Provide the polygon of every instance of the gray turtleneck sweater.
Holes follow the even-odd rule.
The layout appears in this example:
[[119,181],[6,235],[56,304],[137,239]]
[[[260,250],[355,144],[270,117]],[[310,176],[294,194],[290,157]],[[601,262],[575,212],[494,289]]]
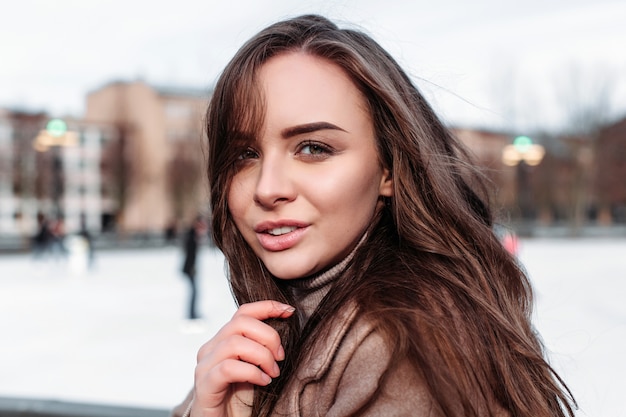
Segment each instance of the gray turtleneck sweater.
[[297,303],[296,308],[301,326],[305,324],[311,316],[319,304],[329,291],[335,279],[344,272],[347,266],[354,256],[356,249],[340,262],[331,268],[319,274],[310,277],[287,281],[289,291],[290,291]]

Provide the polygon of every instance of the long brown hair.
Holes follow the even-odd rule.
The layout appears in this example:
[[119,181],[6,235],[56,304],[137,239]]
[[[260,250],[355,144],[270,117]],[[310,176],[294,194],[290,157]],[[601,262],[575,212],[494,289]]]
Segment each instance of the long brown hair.
[[533,295],[527,277],[492,232],[492,215],[479,174],[468,164],[465,150],[441,122],[397,62],[369,36],[357,30],[341,29],[324,17],[307,15],[280,22],[266,28],[244,45],[227,66],[218,81],[207,112],[208,164],[214,240],[226,257],[231,288],[238,303],[269,299],[293,303],[282,282],[272,277],[241,236],[228,212],[227,195],[241,147],[257,139],[264,118],[263,99],[256,82],[258,70],[270,57],[297,50],[325,59],[342,68],[362,93],[371,111],[381,162],[393,174],[394,194],[382,207],[346,272],[340,277],[302,330],[295,319],[275,323],[287,352],[280,377],[267,387],[256,388],[252,414],[269,415],[313,338],[323,332],[328,321],[347,300],[357,301],[363,315],[369,317],[387,338],[395,356],[408,357],[425,380],[438,409],[446,415],[492,415],[499,406],[515,416],[573,416],[574,399],[544,358],[540,342],[529,321]]

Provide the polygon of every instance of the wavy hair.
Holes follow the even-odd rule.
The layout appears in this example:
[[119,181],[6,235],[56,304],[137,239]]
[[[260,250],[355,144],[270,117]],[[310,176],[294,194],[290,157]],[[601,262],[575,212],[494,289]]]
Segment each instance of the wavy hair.
[[324,334],[326,322],[349,300],[357,301],[363,315],[368,316],[388,339],[393,354],[409,358],[425,381],[439,411],[448,416],[494,415],[499,407],[508,410],[512,416],[573,416],[574,399],[544,357],[542,344],[530,323],[532,292],[528,279],[513,257],[506,252],[492,231],[493,217],[479,173],[469,164],[466,152],[437,116],[404,71],[388,53],[369,36],[358,30],[342,29],[322,16],[306,15],[276,23],[259,32],[239,50],[220,76],[207,111],[208,165],[214,241],[225,255],[229,280],[234,297],[239,304],[267,299],[293,303],[283,283],[271,276],[238,231],[228,210],[227,195],[242,146],[256,140],[264,120],[264,101],[256,79],[260,67],[273,56],[298,51],[330,61],[342,69],[362,93],[371,113],[381,163],[391,171],[394,193],[380,209],[348,269],[339,278],[303,329],[295,319],[273,322],[288,353],[280,377],[267,387],[255,387],[253,415],[268,416],[310,345],[307,341]]

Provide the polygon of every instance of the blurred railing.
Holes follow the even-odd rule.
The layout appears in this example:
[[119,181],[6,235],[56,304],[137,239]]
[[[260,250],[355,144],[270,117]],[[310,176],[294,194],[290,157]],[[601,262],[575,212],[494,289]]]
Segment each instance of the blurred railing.
[[[178,246],[182,248],[182,235],[168,241],[162,233],[149,233],[121,235],[110,233],[97,235],[93,237],[93,243],[95,251],[110,249],[130,249],[155,248],[167,246]],[[12,236],[0,235],[0,254],[5,253],[23,253],[31,251],[32,247],[32,242],[30,238],[18,236]],[[206,240],[204,244],[210,244],[210,240]]]
[[170,416],[170,410],[133,407],[129,407],[69,402],[49,400],[18,398],[10,398],[0,397],[0,417],[166,417]]
[[[619,224],[607,226],[588,225],[575,229],[567,225],[554,225],[546,226],[533,223],[526,224],[513,224],[509,226],[521,237],[561,238],[570,237],[601,238],[626,238],[626,224]],[[122,236],[111,233],[98,235],[93,238],[93,243],[95,251],[111,249],[136,249],[155,248],[167,246],[177,246],[182,248],[181,236],[168,241],[162,233],[151,233],[127,235]],[[31,243],[30,239],[18,236],[6,236],[0,235],[0,254],[25,253],[31,251]],[[212,244],[208,240],[204,244]]]

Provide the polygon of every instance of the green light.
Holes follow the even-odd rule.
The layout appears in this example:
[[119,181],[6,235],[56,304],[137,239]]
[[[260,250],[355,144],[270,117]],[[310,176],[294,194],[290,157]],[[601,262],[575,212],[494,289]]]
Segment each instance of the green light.
[[67,125],[63,120],[59,119],[52,119],[47,123],[46,130],[51,136],[58,137],[63,136],[67,131]]
[[513,144],[517,150],[518,151],[522,153],[524,153],[528,151],[531,147],[533,143],[531,138],[527,136],[519,136],[514,139]]

